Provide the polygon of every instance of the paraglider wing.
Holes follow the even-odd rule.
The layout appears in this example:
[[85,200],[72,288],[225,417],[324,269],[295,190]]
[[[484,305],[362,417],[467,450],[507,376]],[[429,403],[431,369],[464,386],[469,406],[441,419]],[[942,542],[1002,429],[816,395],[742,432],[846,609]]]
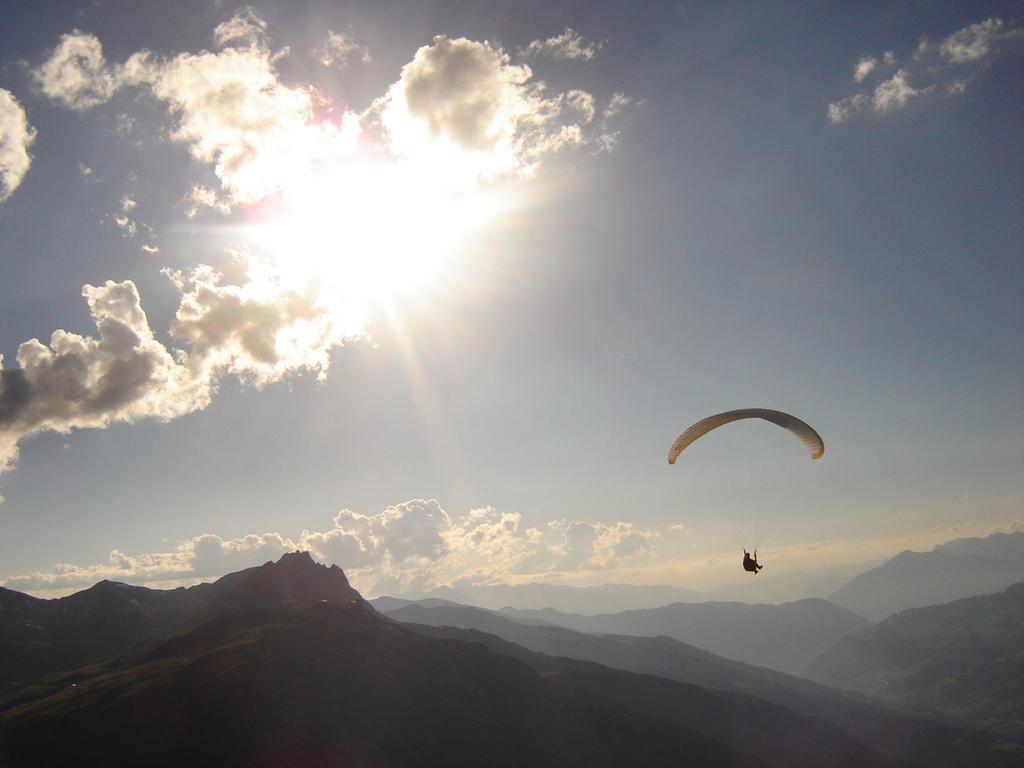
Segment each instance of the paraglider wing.
[[810,425],[792,415],[779,411],[758,408],[734,410],[714,415],[697,422],[682,432],[673,444],[668,455],[668,464],[674,464],[681,452],[700,437],[721,426],[741,419],[759,418],[775,424],[789,431],[801,440],[810,453],[812,459],[820,459],[825,450],[822,438]]

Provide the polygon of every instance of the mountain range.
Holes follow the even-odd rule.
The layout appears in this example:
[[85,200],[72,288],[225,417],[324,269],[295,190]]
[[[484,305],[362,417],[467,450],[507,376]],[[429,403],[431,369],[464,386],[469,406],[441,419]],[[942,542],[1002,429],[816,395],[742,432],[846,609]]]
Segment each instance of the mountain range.
[[780,605],[751,605],[733,602],[675,603],[657,608],[637,610],[594,616],[562,613],[551,609],[528,611],[507,608],[502,611],[516,620],[536,620],[584,632],[641,636],[666,636],[729,658],[793,674],[799,673],[815,658],[843,637],[870,626],[866,619],[821,599],[805,599]]
[[944,605],[909,610],[896,614],[871,628],[843,639],[811,664],[805,676],[822,683],[862,693],[903,708],[953,717],[982,728],[1024,740],[1024,583],[1019,583],[998,594],[961,599]]
[[[487,611],[492,630],[520,626],[522,646],[474,629],[404,624],[377,611],[349,585],[340,568],[317,565],[305,552],[189,589],[159,591],[106,583],[61,600],[41,601],[7,590],[0,597],[0,650],[30,663],[36,651],[50,669],[44,678],[7,671],[12,682],[0,697],[0,765],[423,765],[667,765],[776,766],[1017,765],[1020,755],[1013,741],[927,719],[905,716],[858,699],[844,707],[843,696],[806,681],[728,661],[664,638],[599,638],[541,624],[517,625],[507,616]],[[543,654],[526,646],[529,632],[563,633]],[[421,610],[464,610],[437,600]],[[589,650],[568,658],[572,643]],[[387,610],[408,609],[392,600]]]
[[865,744],[891,758],[915,765],[967,765],[980,747],[977,735],[968,738],[962,730],[927,718],[902,713],[797,677],[727,659],[665,637],[640,637],[589,634],[541,623],[522,624],[498,612],[437,601],[402,601],[391,598],[379,598],[370,602],[379,610],[414,627],[442,627],[447,636],[486,637],[478,634],[459,635],[455,627],[501,638],[506,644],[490,641],[497,651],[524,648],[550,656],[594,662],[609,667],[661,677],[745,697],[753,697],[836,725]]
[[1001,591],[1024,578],[1024,532],[993,534],[984,538],[967,538],[950,541],[927,552],[903,551],[883,564],[855,577],[828,597],[829,601],[876,622],[903,610],[946,603],[954,600]]

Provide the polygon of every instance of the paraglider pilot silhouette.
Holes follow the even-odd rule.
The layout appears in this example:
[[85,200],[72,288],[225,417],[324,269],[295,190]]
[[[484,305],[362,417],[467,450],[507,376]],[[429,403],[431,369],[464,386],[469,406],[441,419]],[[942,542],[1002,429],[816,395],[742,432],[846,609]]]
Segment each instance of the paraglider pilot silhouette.
[[755,548],[753,559],[744,547],[743,567],[745,571],[749,572],[758,573],[764,566],[757,562],[757,552]]
[[[770,422],[790,432],[802,442],[813,460],[820,459],[825,450],[824,442],[820,436],[810,425],[794,416],[780,411],[758,408],[752,408],[729,411],[708,417],[690,426],[679,435],[669,450],[668,464],[674,464],[682,452],[699,438],[720,427],[739,420],[755,418]],[[758,573],[763,567],[757,560],[756,548],[752,559],[744,547],[743,569],[748,572]]]

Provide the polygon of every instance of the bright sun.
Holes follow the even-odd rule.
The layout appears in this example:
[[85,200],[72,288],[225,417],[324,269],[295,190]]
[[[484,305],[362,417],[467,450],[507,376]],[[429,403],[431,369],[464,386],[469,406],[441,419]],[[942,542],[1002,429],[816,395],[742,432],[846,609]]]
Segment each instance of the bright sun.
[[316,285],[327,301],[362,304],[389,302],[400,297],[420,297],[443,282],[453,268],[456,249],[467,236],[485,224],[496,211],[495,200],[477,192],[446,190],[433,175],[401,163],[353,164],[304,179],[284,193],[282,210],[250,230],[253,247],[273,260],[283,282],[294,287]]

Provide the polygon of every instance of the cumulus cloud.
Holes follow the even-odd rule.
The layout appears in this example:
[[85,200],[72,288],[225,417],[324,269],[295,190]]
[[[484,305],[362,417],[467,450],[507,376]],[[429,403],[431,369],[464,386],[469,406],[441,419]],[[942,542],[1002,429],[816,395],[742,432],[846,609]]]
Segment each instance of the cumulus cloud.
[[434,499],[413,499],[369,515],[346,509],[337,512],[332,526],[320,531],[305,530],[294,539],[272,532],[227,539],[208,532],[179,542],[171,551],[130,556],[115,549],[107,562],[84,566],[60,564],[49,571],[9,577],[2,583],[9,588],[34,591],[64,591],[86,587],[103,578],[140,583],[190,582],[257,565],[296,549],[308,550],[318,561],[340,565],[357,588],[372,593],[387,589],[428,589],[454,583],[482,583],[610,569],[624,564],[650,560],[658,533],[622,521],[611,524],[561,520],[550,521],[545,527],[523,529],[521,514],[486,507],[473,509],[460,516],[451,515]]
[[68,563],[58,563],[50,570],[12,576],[1,582],[10,589],[48,594],[65,593],[88,587],[103,579],[140,584],[175,586],[218,577],[227,573],[262,564],[296,548],[296,543],[275,533],[251,534],[232,539],[225,539],[214,534],[206,533],[181,542],[172,551],[129,555],[119,550],[112,550],[106,562],[82,566]]
[[28,151],[36,136],[35,130],[29,125],[25,111],[11,92],[0,88],[0,204],[6,201],[20,185],[30,166],[32,159]]
[[225,194],[220,205],[252,203],[277,191],[288,179],[307,172],[314,164],[352,152],[352,129],[315,119],[312,89],[281,84],[267,40],[265,22],[248,9],[215,28],[214,39],[223,50],[196,54],[183,53],[165,61],[144,50],[132,55],[125,63],[110,68],[105,61],[99,39],[77,30],[64,36],[52,55],[36,70],[35,75],[45,95],[74,109],[90,108],[107,100],[121,87],[143,87],[166,105],[177,122],[169,137],[187,145],[194,159],[212,166]]
[[[438,168],[437,178],[455,178],[466,184],[508,173],[531,175],[544,157],[575,147],[612,148],[616,136],[594,119],[593,96],[577,89],[549,96],[528,65],[515,63],[501,47],[485,42],[440,37],[419,49],[388,92],[363,113],[343,112],[338,119],[320,119],[316,111],[322,100],[311,86],[286,86],[274,66],[280,54],[271,53],[266,23],[248,8],[216,27],[213,38],[220,50],[162,58],[147,51],[139,51],[120,64],[108,66],[96,36],[76,30],[68,34],[34,74],[47,97],[81,110],[102,103],[123,87],[142,87],[166,105],[175,122],[169,138],[185,144],[195,160],[212,167],[221,187],[218,193],[198,185],[193,191],[192,216],[205,204],[221,211],[258,201],[309,175],[313,169],[341,163],[355,151],[361,135],[366,145],[383,129],[382,147],[404,161],[430,159]],[[592,58],[602,45],[586,41],[571,28],[560,35],[532,43],[527,51],[583,60]],[[368,53],[347,35],[329,30],[325,44],[315,52],[322,64],[331,65],[358,56],[368,61]],[[604,113],[605,120],[622,109],[629,100],[617,93]]]
[[73,429],[105,427],[112,423],[151,418],[167,421],[209,405],[219,377],[227,372],[259,387],[296,371],[309,370],[323,376],[329,367],[329,351],[362,331],[344,323],[335,309],[320,306],[317,293],[283,289],[273,273],[252,265],[247,281],[240,285],[224,285],[220,274],[205,266],[188,274],[170,273],[183,295],[171,331],[190,348],[172,352],[156,339],[146,317],[135,285],[130,281],[83,288],[99,337],[87,337],[61,330],[54,332],[48,345],[34,339],[21,344],[17,354],[18,367],[4,368],[0,355],[0,473],[11,468],[18,455],[18,442],[41,431],[68,432]]
[[18,347],[17,368],[3,368],[0,355],[0,472],[8,469],[18,456],[18,443],[23,437],[45,430],[65,433],[74,428],[102,428],[115,421],[132,422],[142,418],[173,419],[208,402],[208,388],[190,378],[165,347],[153,336],[134,284],[130,280],[119,283],[109,281],[103,286],[86,285],[82,291],[97,327],[99,337],[87,337],[61,330],[55,331],[47,345],[34,338]]
[[908,99],[924,92],[914,89],[908,82],[908,73],[901,68],[892,77],[876,86],[872,99],[872,103],[876,112],[883,113],[905,105]]
[[[187,195],[189,217],[206,207],[225,214],[279,192],[289,204],[317,184],[328,192],[317,197],[336,206],[322,209],[331,220],[347,212],[337,201],[354,197],[343,185],[363,168],[352,159],[358,145],[362,165],[372,158],[377,187],[392,186],[395,168],[411,172],[427,196],[509,173],[529,177],[548,156],[573,148],[610,149],[618,135],[607,131],[607,120],[631,102],[616,92],[601,114],[591,93],[575,89],[549,95],[527,65],[514,63],[502,48],[489,43],[439,37],[419,49],[387,93],[361,114],[346,111],[337,123],[317,116],[325,103],[312,87],[285,85],[277,72],[266,23],[248,8],[221,24],[212,33],[217,50],[162,57],[143,49],[117,64],[107,64],[99,39],[77,29],[66,35],[33,74],[45,96],[72,109],[88,109],[110,99],[119,89],[136,88],[162,102],[170,119],[169,138],[186,146],[195,160],[211,168],[217,181],[211,186],[196,184]],[[227,284],[213,268],[166,272],[182,295],[170,332],[182,349],[168,349],[155,339],[131,281],[84,288],[100,336],[92,338],[57,330],[47,346],[35,339],[20,346],[16,367],[3,370],[0,382],[0,473],[14,464],[20,440],[45,430],[63,432],[146,418],[170,419],[207,406],[221,376],[232,375],[260,387],[299,370],[325,376],[333,348],[363,334],[364,310],[353,290],[288,273],[284,258],[301,263],[303,254],[276,255],[273,266],[244,256],[250,274],[242,284]],[[378,521],[363,530],[352,519],[347,522],[349,534],[330,533],[337,546],[377,554]],[[111,220],[127,238],[152,229],[133,220],[136,199],[126,195]],[[567,29],[563,48],[580,50],[582,39]],[[336,55],[352,41],[329,37]],[[157,246],[143,245],[142,251],[155,254]],[[398,558],[398,550],[387,550],[388,559]]]
[[592,127],[594,112],[592,95],[577,89],[546,98],[543,84],[534,80],[530,66],[513,63],[507,53],[490,43],[440,37],[417,51],[412,61],[403,68],[400,78],[374,106],[385,130],[388,146],[400,156],[413,161],[435,160],[449,173],[461,174],[468,181],[511,173],[527,175],[535,171],[543,157],[571,146],[581,146],[596,141],[597,133]]
[[60,42],[43,65],[33,73],[45,96],[74,109],[87,109],[109,100],[118,87],[117,78],[114,71],[107,67],[102,51],[102,46],[97,36],[76,30],[61,36]]
[[330,365],[330,350],[362,332],[360,326],[346,326],[336,308],[322,305],[315,287],[299,290],[282,287],[272,272],[250,273],[250,280],[242,285],[223,284],[221,274],[206,266],[195,269],[189,276],[174,275],[180,285],[187,286],[171,329],[172,335],[190,345],[190,353],[180,356],[194,380],[207,381],[224,371],[258,386],[277,381],[295,370],[310,370],[323,377]]
[[[981,66],[1000,51],[1000,44],[1024,36],[1024,29],[1008,24],[1001,19],[991,18],[956,31],[936,45],[923,36],[903,61],[894,51],[886,51],[880,58],[869,55],[861,56],[854,66],[854,80],[865,89],[828,104],[827,117],[834,124],[843,123],[870,104],[874,113],[879,115],[892,112],[905,106],[912,98],[938,94],[954,96],[964,93],[969,83]],[[883,78],[872,85],[874,78]]]
[[343,66],[351,59],[358,59],[365,63],[371,60],[369,50],[355,42],[351,35],[328,30],[326,40],[313,54],[318,62],[327,68],[336,64]]
[[533,40],[524,50],[524,54],[531,57],[543,54],[549,55],[555,58],[585,60],[592,60],[604,46],[603,42],[586,41],[576,30],[567,27],[561,34],[542,40]]

